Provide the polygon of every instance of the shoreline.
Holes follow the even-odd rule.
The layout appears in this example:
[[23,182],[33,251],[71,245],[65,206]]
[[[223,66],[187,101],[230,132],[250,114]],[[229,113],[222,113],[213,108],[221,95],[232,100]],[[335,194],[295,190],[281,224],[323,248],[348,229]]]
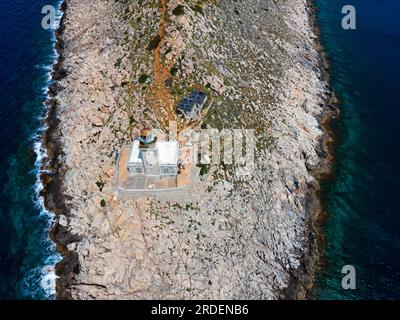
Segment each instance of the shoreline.
[[337,97],[334,90],[331,86],[330,65],[327,53],[321,42],[320,28],[317,21],[317,14],[318,10],[315,6],[315,0],[307,0],[311,25],[313,31],[317,37],[315,43],[320,57],[319,66],[325,81],[329,86],[330,90],[330,95],[327,99],[325,105],[327,109],[320,116],[318,120],[320,124],[323,134],[320,140],[320,161],[317,166],[310,171],[312,176],[318,181],[318,185],[310,187],[309,193],[310,211],[312,214],[310,223],[309,246],[312,257],[303,258],[301,267],[293,273],[290,283],[283,293],[283,299],[311,299],[316,285],[316,274],[321,267],[324,255],[323,250],[326,244],[322,228],[328,213],[321,195],[321,184],[332,178],[335,157],[336,135],[332,127],[332,122],[340,116],[340,102]]
[[[63,67],[63,39],[64,25],[67,12],[68,1],[65,0],[61,6],[63,14],[60,23],[60,27],[56,34],[56,49],[58,53],[58,60],[53,69],[52,78],[57,82],[49,88],[50,99],[46,102],[50,107],[46,121],[48,128],[43,135],[43,147],[47,150],[49,165],[41,168],[55,172],[51,175],[42,174],[41,178],[43,185],[43,195],[46,209],[55,214],[55,219],[50,232],[50,237],[57,246],[57,250],[63,257],[62,261],[56,265],[56,274],[59,278],[56,287],[56,299],[71,299],[72,297],[69,291],[71,275],[77,271],[78,265],[78,255],[76,251],[69,251],[67,247],[70,243],[80,241],[79,237],[70,233],[65,226],[58,222],[61,215],[68,217],[69,210],[65,202],[63,191],[64,164],[57,161],[63,154],[59,133],[59,121],[57,117],[57,108],[58,104],[56,98],[58,81],[65,77],[66,73]],[[328,178],[331,173],[334,156],[332,152],[333,144],[330,124],[337,115],[338,111],[333,91],[326,106],[330,109],[322,113],[318,121],[323,132],[320,143],[320,151],[324,156],[315,168],[311,170],[313,176],[318,181],[318,185],[309,187],[308,201],[309,207],[308,211],[311,212],[310,233],[308,237],[309,252],[313,252],[313,257],[309,259],[303,259],[302,263],[295,273],[291,272],[291,279],[288,286],[283,293],[283,299],[296,298],[303,298],[307,297],[315,284],[315,272],[318,268],[321,255],[321,250],[323,241],[321,231],[321,220],[324,213],[324,206],[319,194],[320,190],[319,185]],[[308,1],[308,8],[312,11],[308,14],[317,38],[315,42],[320,56],[320,69],[329,84],[328,64],[325,51],[320,42],[318,25],[316,23],[316,12],[312,1]]]
[[[42,143],[47,152],[47,157],[42,160],[42,165],[41,170],[47,170],[40,176],[43,186],[43,190],[41,191],[44,201],[45,208],[50,212],[54,213],[55,217],[49,232],[50,239],[55,243],[57,251],[62,256],[62,260],[55,265],[55,273],[58,278],[56,281],[56,299],[70,299],[67,289],[69,285],[68,275],[77,265],[78,258],[77,254],[72,252],[67,249],[67,245],[72,242],[77,241],[77,237],[69,233],[67,229],[59,223],[59,219],[62,214],[68,216],[69,211],[65,204],[64,195],[62,191],[63,179],[63,164],[58,160],[62,153],[62,147],[59,132],[59,121],[56,116],[58,104],[56,97],[58,89],[58,81],[67,75],[63,67],[63,41],[62,37],[65,26],[64,24],[67,12],[68,1],[64,0],[59,8],[62,14],[58,30],[55,33],[55,48],[58,54],[58,58],[51,73],[52,79],[54,82],[48,89],[49,99],[45,102],[49,109],[45,122],[47,125],[47,129],[44,133],[42,139]],[[52,175],[45,172],[52,172]],[[43,164],[48,162],[48,166]]]

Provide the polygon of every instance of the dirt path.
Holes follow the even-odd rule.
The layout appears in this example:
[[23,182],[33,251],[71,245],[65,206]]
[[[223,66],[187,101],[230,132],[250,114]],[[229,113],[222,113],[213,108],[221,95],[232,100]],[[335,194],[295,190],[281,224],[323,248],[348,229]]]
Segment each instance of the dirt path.
[[168,124],[170,120],[176,120],[176,116],[174,110],[174,100],[169,90],[166,85],[166,81],[169,77],[169,71],[172,66],[165,66],[160,60],[160,51],[164,40],[165,32],[165,27],[167,19],[167,0],[161,0],[162,7],[161,10],[161,19],[159,29],[160,42],[154,50],[153,77],[154,80],[148,91],[148,101],[150,108],[156,112],[162,123]]

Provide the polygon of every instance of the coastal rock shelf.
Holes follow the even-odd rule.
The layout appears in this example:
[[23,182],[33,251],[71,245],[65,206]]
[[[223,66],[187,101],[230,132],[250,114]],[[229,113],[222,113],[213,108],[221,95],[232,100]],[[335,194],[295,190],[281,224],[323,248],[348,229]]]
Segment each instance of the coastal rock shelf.
[[[60,146],[59,152],[53,152],[60,181],[56,188],[47,188],[46,203],[57,215],[53,236],[65,258],[58,267],[58,298],[91,299],[275,299],[285,297],[303,298],[312,285],[313,267],[317,257],[314,223],[320,211],[316,194],[319,187],[318,179],[329,167],[328,136],[322,124],[332,114],[331,95],[322,63],[321,52],[312,20],[313,11],[306,0],[292,0],[279,3],[264,0],[228,1],[204,1],[201,6],[195,1],[170,0],[165,2],[165,11],[158,0],[135,1],[69,0],[62,23],[59,46],[61,58],[58,68],[62,70],[55,94],[55,117],[50,130]],[[183,203],[177,194],[168,201],[147,197],[129,200],[116,198],[114,181],[116,154],[122,145],[128,144],[142,122],[161,129],[172,110],[159,107],[157,90],[165,91],[161,105],[176,105],[194,85],[205,89],[214,102],[203,120],[203,125],[215,128],[249,128],[255,130],[257,141],[256,165],[250,181],[236,178],[233,168],[215,165],[191,189],[191,203]],[[179,126],[184,125],[184,120],[178,118]],[[159,81],[162,74],[168,81]]]

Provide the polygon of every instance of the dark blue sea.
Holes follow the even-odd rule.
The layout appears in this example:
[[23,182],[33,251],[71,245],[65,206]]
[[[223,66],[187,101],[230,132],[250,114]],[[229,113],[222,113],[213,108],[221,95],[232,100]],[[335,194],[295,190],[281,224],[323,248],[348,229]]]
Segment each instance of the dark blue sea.
[[[318,276],[318,286],[314,293],[316,299],[377,299],[400,298],[400,103],[400,2],[396,0],[315,0],[319,9],[318,20],[322,33],[322,41],[328,53],[331,64],[332,84],[341,100],[341,116],[334,124],[337,140],[334,177],[323,185],[323,197],[328,213],[323,229],[326,239],[324,265]],[[59,0],[2,0],[0,4],[0,229],[0,299],[48,299],[54,297],[54,274],[52,268],[59,258],[48,236],[52,215],[44,210],[38,193],[41,187],[38,178],[40,158],[44,155],[39,142],[47,109],[43,104],[50,81],[49,73],[55,58],[53,32],[41,28],[41,10],[44,5],[52,4],[57,7]],[[341,29],[341,7],[347,4],[355,5],[357,12],[357,30],[346,30]],[[344,265],[353,265],[356,269],[356,290],[344,290],[341,286],[341,270]]]
[[[319,9],[318,20],[322,33],[322,42],[327,50],[331,64],[332,84],[341,100],[341,118],[333,124],[337,135],[336,162],[333,179],[324,184],[324,198],[328,213],[328,218],[324,226],[324,231],[326,238],[325,265],[319,275],[318,288],[315,293],[317,299],[400,299],[400,0],[316,0]],[[341,28],[342,6],[352,4],[356,9],[356,30],[345,30]],[[353,265],[356,270],[356,290],[343,290],[341,284],[342,275],[341,270],[344,265]]]
[[51,214],[45,211],[38,193],[41,188],[38,178],[40,159],[43,155],[40,145],[40,132],[44,130],[42,118],[47,114],[43,102],[46,97],[46,88],[50,83],[50,70],[56,56],[54,49],[54,36],[51,31],[42,29],[41,22],[43,15],[41,11],[43,6],[51,4],[58,8],[59,1],[51,0],[1,0],[0,5],[0,176],[0,299],[43,299],[52,298],[54,294],[54,264],[59,258],[48,236],[51,219]]

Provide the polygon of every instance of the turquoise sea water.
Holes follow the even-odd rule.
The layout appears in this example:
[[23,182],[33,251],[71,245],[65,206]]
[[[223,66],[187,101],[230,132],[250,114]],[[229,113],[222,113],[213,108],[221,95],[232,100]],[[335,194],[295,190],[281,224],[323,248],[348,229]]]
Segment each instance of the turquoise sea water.
[[[318,276],[318,286],[314,296],[319,299],[385,299],[400,298],[400,121],[400,2],[396,0],[377,1],[373,0],[316,0],[319,9],[318,20],[322,34],[322,42],[328,53],[331,64],[332,85],[341,99],[341,117],[334,124],[338,142],[336,150],[337,156],[333,179],[324,184],[324,198],[328,212],[328,218],[324,226],[326,241],[325,265]],[[341,25],[341,8],[349,3],[356,8],[357,30],[342,30]],[[356,290],[343,290],[341,286],[341,270],[344,265],[353,265],[356,269]]]

